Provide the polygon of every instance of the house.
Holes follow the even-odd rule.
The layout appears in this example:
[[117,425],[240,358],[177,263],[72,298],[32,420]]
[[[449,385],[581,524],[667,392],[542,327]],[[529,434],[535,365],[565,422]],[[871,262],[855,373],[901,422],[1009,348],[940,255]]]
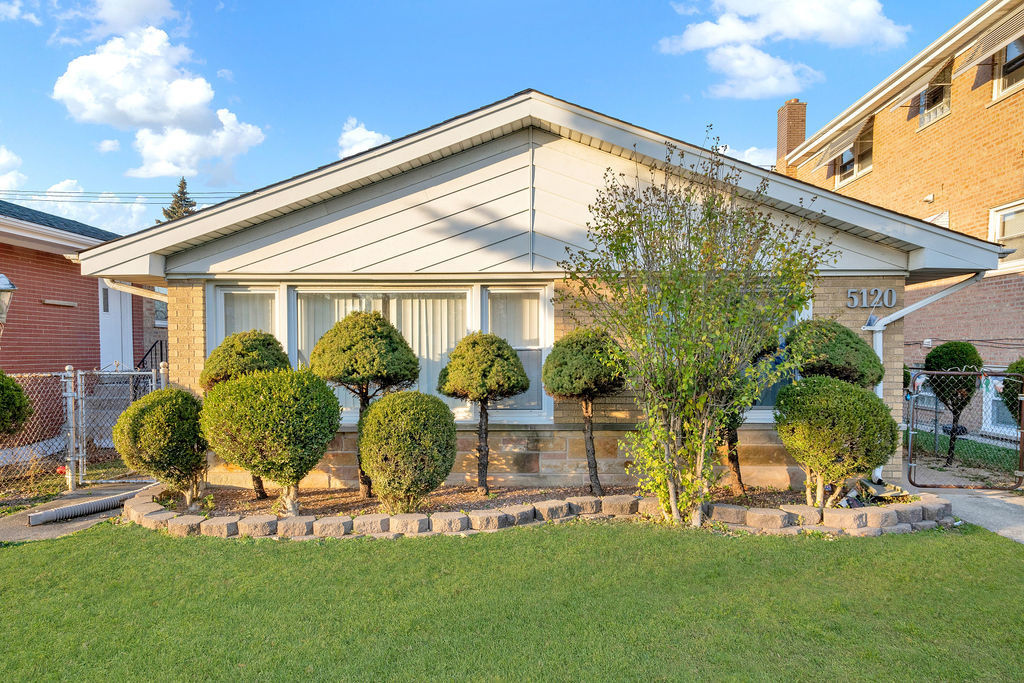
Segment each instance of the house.
[[115,362],[127,370],[135,367],[160,340],[166,339],[166,320],[159,320],[156,302],[113,289],[107,283],[82,275],[78,263],[65,257],[120,236],[76,221],[0,200],[0,272],[17,286],[0,339],[0,368],[9,373],[62,371],[69,364],[78,369],[112,368]]
[[[553,342],[573,325],[567,311],[552,300],[562,278],[557,264],[568,246],[587,246],[588,208],[608,168],[634,175],[636,164],[663,160],[667,142],[679,147],[689,163],[707,151],[531,89],[391,142],[197,212],[84,251],[80,256],[83,274],[168,287],[170,380],[196,390],[204,358],[227,334],[256,327],[276,334],[295,366],[305,362],[320,335],[352,309],[377,309],[395,323],[421,359],[420,391],[435,393],[437,374],[457,340],[473,329],[505,336],[519,352],[531,381],[531,390],[491,408],[491,469],[494,483],[524,485],[584,484],[587,478],[578,404],[551,400],[540,387],[540,367]],[[903,332],[901,319],[905,285],[984,272],[997,266],[1000,246],[771,173],[767,193],[773,208],[788,216],[806,218],[839,249],[839,258],[821,274],[810,316],[833,317],[870,339],[884,359],[885,378],[878,390],[897,413],[902,403]],[[751,483],[783,485],[802,481],[802,473],[787,456],[774,431],[771,405],[751,409],[740,437],[744,477]],[[618,439],[637,422],[630,400],[618,396],[596,406],[595,417],[599,467],[608,483],[628,481]],[[318,486],[352,486],[356,482],[354,405],[347,401],[338,438],[306,483]],[[468,406],[449,400],[460,422],[459,455],[450,482],[475,481],[474,426]],[[208,474],[211,482],[248,485],[248,474],[217,463]],[[741,188],[754,189],[770,172],[736,160]],[[872,333],[860,332],[876,295],[890,320]],[[901,475],[901,455],[894,454],[889,473]],[[866,293],[854,307],[848,293]]]
[[[778,172],[849,197],[862,200],[981,239],[1002,243],[1010,253],[986,276],[957,293],[908,315],[904,324],[907,364],[919,364],[932,347],[949,340],[971,340],[992,369],[1000,369],[1024,355],[1024,0],[988,0],[812,135],[805,137],[806,103],[791,99],[778,110]],[[908,284],[907,303],[919,302],[952,284],[953,279]],[[1003,407],[990,388],[988,402],[997,411]]]

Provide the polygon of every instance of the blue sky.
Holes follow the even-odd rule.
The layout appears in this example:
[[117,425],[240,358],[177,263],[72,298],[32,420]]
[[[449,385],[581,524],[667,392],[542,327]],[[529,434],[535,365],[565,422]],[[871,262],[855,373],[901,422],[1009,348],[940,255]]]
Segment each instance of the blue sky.
[[[40,208],[122,233],[151,225],[163,200],[145,195],[173,191],[181,174],[195,193],[241,193],[333,161],[345,153],[411,132],[530,87],[677,138],[702,145],[708,123],[734,154],[764,164],[774,158],[776,109],[789,96],[808,100],[808,128],[811,133],[974,9],[977,2],[932,0],[924,13],[918,0],[698,0],[675,2],[269,2],[153,0],[0,0],[0,63],[5,64],[0,100],[0,197]],[[123,193],[98,203],[83,193]]]

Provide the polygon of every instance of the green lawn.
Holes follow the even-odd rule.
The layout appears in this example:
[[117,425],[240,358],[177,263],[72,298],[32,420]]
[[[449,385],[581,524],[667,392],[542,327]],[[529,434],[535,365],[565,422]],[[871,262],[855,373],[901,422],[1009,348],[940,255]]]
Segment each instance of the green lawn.
[[[1018,450],[1007,448],[959,437],[954,449],[956,459],[962,464],[969,467],[976,467],[1004,472],[1012,472],[1018,470],[1019,460]],[[915,452],[926,452],[944,457],[948,454],[949,440],[948,435],[915,430],[914,435],[914,444]],[[908,437],[904,432],[904,444]]]
[[666,678],[810,680],[835,679],[1018,679],[1024,669],[1024,620],[1018,599],[1024,591],[1024,546],[977,528],[877,538],[730,537],[630,523],[545,526],[463,538],[297,542],[173,538],[134,527],[118,528],[108,523],[63,539],[0,548],[0,601],[3,617],[0,680],[75,679],[119,680],[472,679],[637,679]]

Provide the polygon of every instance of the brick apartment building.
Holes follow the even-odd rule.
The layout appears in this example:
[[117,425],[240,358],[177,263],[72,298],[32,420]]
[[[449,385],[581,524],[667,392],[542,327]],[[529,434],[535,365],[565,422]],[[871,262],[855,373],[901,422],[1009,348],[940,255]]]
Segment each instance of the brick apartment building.
[[[778,171],[797,179],[1016,250],[1002,258],[1000,267],[966,288],[908,315],[904,321],[906,363],[919,364],[931,348],[947,340],[968,340],[976,345],[989,367],[1000,369],[1024,355],[1024,0],[989,0],[811,136],[806,137],[806,103],[791,99],[778,110]],[[906,303],[911,304],[940,291],[962,278],[906,286]]]

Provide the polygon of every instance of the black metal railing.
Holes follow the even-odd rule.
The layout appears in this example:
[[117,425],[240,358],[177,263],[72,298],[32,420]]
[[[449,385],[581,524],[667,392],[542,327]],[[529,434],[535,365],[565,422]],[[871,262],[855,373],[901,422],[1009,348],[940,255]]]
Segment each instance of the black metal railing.
[[142,358],[136,365],[136,370],[148,370],[159,369],[160,363],[167,360],[166,353],[166,340],[158,339],[151,345]]

